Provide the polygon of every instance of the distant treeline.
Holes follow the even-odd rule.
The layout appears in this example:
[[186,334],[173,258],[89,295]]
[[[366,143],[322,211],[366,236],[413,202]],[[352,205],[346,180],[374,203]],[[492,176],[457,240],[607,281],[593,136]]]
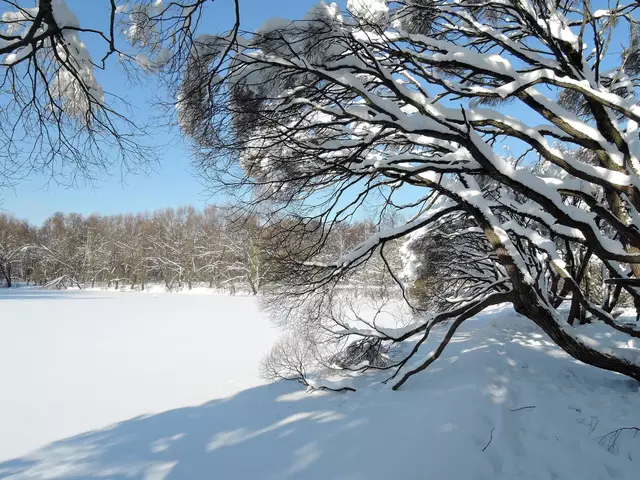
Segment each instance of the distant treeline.
[[[172,208],[146,213],[105,216],[55,213],[39,227],[6,214],[0,214],[0,286],[10,287],[17,282],[53,287],[77,286],[81,288],[98,286],[139,288],[144,289],[147,284],[164,284],[167,289],[186,288],[199,284],[234,292],[239,288],[256,294],[267,284],[278,280],[277,269],[270,266],[270,231],[254,215],[232,216],[228,210],[221,207],[210,206],[201,211],[191,207]],[[336,253],[346,251],[365,239],[377,227],[367,222],[358,222],[342,226],[334,237]],[[373,264],[362,277],[353,281],[367,284],[384,281],[373,279],[377,270]]]

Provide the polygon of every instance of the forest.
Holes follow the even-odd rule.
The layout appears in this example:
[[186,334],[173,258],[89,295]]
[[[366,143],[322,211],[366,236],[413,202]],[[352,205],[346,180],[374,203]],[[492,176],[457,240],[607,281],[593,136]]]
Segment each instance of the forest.
[[[18,282],[50,288],[114,288],[143,289],[150,285],[160,285],[170,290],[203,286],[230,293],[240,292],[258,294],[271,283],[279,281],[275,255],[283,246],[276,246],[272,238],[278,225],[264,226],[257,215],[232,215],[230,208],[210,206],[201,211],[192,207],[170,208],[149,213],[106,216],[57,213],[46,219],[39,228],[5,213],[0,213],[0,285],[10,287]],[[354,247],[379,227],[369,222],[361,221],[342,225],[332,250],[339,251]],[[353,287],[389,284],[390,278],[383,265],[374,259],[353,281]],[[399,261],[397,253],[393,260]]]

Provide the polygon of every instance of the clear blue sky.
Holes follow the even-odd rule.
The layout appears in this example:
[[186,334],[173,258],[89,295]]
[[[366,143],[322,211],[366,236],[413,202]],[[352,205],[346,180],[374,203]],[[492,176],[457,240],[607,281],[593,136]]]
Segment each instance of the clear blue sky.
[[[202,186],[192,173],[188,151],[177,136],[171,138],[165,133],[156,134],[155,143],[163,145],[161,162],[150,175],[129,175],[122,181],[120,169],[115,170],[110,178],[104,178],[92,186],[84,185],[72,188],[57,185],[44,176],[33,174],[16,185],[14,189],[3,189],[0,193],[0,211],[10,212],[37,225],[50,215],[58,211],[80,213],[85,215],[93,213],[111,214],[144,211],[172,206],[191,205],[201,207],[208,203],[215,203],[215,199],[209,198]],[[270,17],[301,18],[317,0],[241,0],[241,18],[243,28],[249,30],[257,28]],[[144,91],[128,85],[121,72],[114,69],[99,73],[101,83],[107,91],[123,96],[144,116],[149,113]],[[212,33],[223,31],[229,28],[233,21],[233,0],[216,0],[207,6],[202,31]],[[83,26],[97,26],[108,20],[106,7],[110,3],[105,0],[67,0],[68,5],[78,17]],[[89,47],[100,46],[85,35],[83,39]],[[92,50],[93,58],[100,58],[99,54]]]

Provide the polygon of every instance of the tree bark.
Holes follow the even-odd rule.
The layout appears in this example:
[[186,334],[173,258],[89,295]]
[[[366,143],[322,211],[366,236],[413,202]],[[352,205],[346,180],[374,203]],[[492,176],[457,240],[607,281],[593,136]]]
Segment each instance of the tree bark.
[[573,358],[587,364],[610,371],[616,372],[635,379],[640,383],[640,366],[631,363],[624,359],[598,351],[581,342],[564,330],[558,323],[557,318],[548,307],[546,307],[532,289],[530,292],[520,291],[514,307],[517,312],[533,321],[537,325],[550,337],[552,341]]

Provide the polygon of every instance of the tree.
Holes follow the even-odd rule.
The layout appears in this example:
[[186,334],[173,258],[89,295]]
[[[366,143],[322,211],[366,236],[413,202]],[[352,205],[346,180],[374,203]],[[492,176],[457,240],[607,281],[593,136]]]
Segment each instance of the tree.
[[118,162],[126,169],[134,169],[151,161],[156,153],[143,140],[147,132],[142,119],[135,119],[128,107],[127,100],[102,89],[99,70],[112,70],[124,65],[133,80],[139,72],[160,73],[170,79],[180,76],[201,19],[206,0],[164,1],[150,0],[93,2],[92,9],[96,12],[90,25],[82,24],[64,0],[50,0],[24,1],[0,0],[0,142],[0,185],[13,181],[33,169],[44,171],[55,178],[73,183],[79,178],[94,178]]
[[18,220],[11,216],[4,214],[0,214],[0,282],[5,284],[8,288],[12,286],[15,271],[24,266],[21,277],[29,278],[28,266],[24,265],[22,261],[26,250],[31,246],[34,240],[34,229],[26,222]]
[[[579,319],[605,323],[614,333],[639,338],[639,326],[613,318],[612,311],[623,292],[637,302],[640,298],[640,110],[637,93],[640,80],[640,23],[636,17],[638,4],[618,2],[608,9],[596,10],[589,0],[487,0],[483,2],[442,0],[349,0],[346,13],[322,1],[301,21],[274,20],[234,43],[211,37],[193,49],[182,88],[179,118],[184,132],[193,140],[202,174],[235,192],[243,207],[288,213],[315,233],[311,244],[288,251],[289,286],[280,294],[300,304],[331,291],[377,254],[384,258],[384,247],[394,240],[422,237],[427,244],[448,235],[456,238],[453,259],[473,262],[463,275],[455,265],[446,268],[453,299],[402,330],[376,328],[332,329],[335,340],[356,336],[397,344],[418,336],[421,344],[435,325],[450,321],[442,344],[414,370],[403,369],[416,350],[386,368],[395,369],[396,388],[438,358],[459,325],[491,305],[506,302],[545,331],[554,342],[578,360],[640,380],[640,360],[630,351],[600,348],[580,335]],[[376,226],[390,210],[409,218],[394,228],[379,228],[356,247],[338,255],[326,255],[336,227],[367,206]],[[598,304],[586,289],[585,274],[595,262],[603,266],[606,275],[604,301]],[[223,72],[216,68],[219,51],[234,50]],[[629,39],[616,54],[615,38]],[[200,80],[209,73],[207,86]]]

